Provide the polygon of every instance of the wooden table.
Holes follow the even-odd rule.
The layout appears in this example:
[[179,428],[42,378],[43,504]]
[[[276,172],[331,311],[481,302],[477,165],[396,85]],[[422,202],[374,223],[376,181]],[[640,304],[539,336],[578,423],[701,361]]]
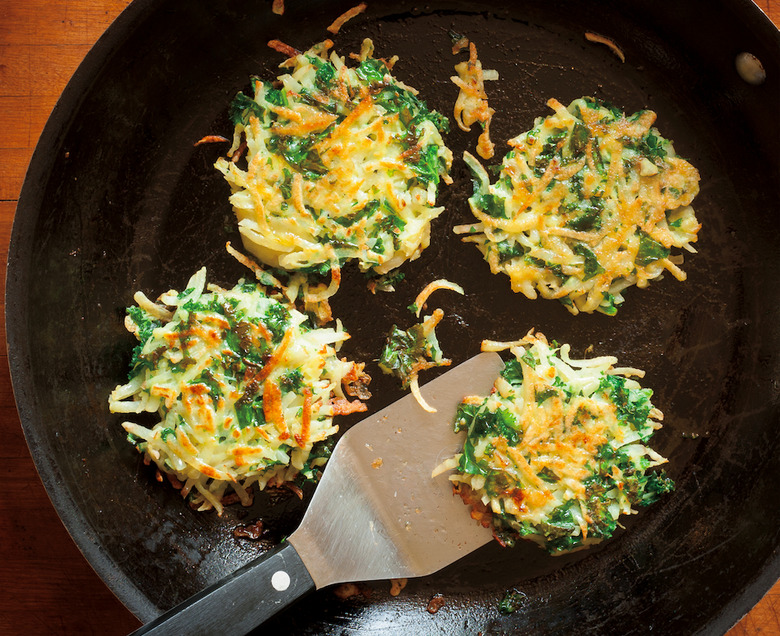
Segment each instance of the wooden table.
[[[5,485],[0,494],[0,634],[50,635],[57,634],[127,634],[141,624],[112,594],[88,564],[70,538],[51,505],[36,472],[23,437],[11,389],[4,337],[0,345],[0,469]],[[26,168],[41,130],[62,89],[93,43],[130,0],[0,0],[0,193],[0,259],[3,269],[0,284],[4,286],[6,257],[14,213]],[[729,636],[780,634],[780,586],[779,582],[745,618],[729,632]],[[757,4],[780,26],[780,0],[759,0]],[[4,330],[4,306],[0,324]]]

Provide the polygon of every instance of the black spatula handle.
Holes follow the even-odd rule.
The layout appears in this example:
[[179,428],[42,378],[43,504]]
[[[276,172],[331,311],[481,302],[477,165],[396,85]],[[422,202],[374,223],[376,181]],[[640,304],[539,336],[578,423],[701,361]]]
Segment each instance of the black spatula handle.
[[179,636],[243,635],[315,588],[312,578],[292,544],[286,543],[242,567],[224,579],[195,595],[139,629],[132,635]]

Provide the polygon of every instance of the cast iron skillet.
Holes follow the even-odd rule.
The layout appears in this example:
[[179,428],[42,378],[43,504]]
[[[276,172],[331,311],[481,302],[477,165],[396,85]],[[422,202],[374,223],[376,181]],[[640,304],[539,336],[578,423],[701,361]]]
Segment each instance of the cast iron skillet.
[[[420,259],[403,267],[407,277],[395,294],[370,296],[359,273],[349,269],[333,307],[353,336],[344,353],[372,362],[390,324],[411,325],[407,306],[426,282],[443,276],[465,286],[466,298],[443,292],[432,299],[448,316],[439,329],[443,350],[459,362],[477,352],[481,338],[517,338],[533,326],[582,354],[587,347],[648,371],[644,383],[655,390],[654,401],[668,416],[653,444],[669,461],[677,492],[625,522],[626,530],[596,549],[553,559],[529,543],[507,551],[492,544],[436,575],[410,582],[400,596],[391,598],[387,581],[364,586],[362,595],[340,601],[331,590],[320,591],[270,626],[284,633],[568,633],[723,632],[744,614],[780,575],[778,376],[778,119],[780,39],[776,30],[753,5],[745,1],[662,3],[653,1],[415,2],[374,3],[334,38],[339,52],[357,51],[364,36],[374,38],[378,56],[400,55],[396,76],[421,89],[430,106],[450,115],[456,92],[449,79],[457,59],[450,52],[449,28],[465,34],[477,44],[485,67],[499,69],[501,80],[488,85],[499,161],[507,139],[530,127],[550,96],[563,102],[593,94],[633,112],[647,106],[658,112],[658,127],[701,172],[703,189],[694,204],[703,223],[697,254],[686,259],[687,283],[664,279],[646,290],[630,289],[617,317],[570,315],[559,303],[512,295],[504,278],[491,276],[476,250],[459,242],[449,229],[468,218],[469,174],[459,159],[452,170],[455,183],[440,195],[448,211],[434,223],[434,242]],[[289,1],[285,17],[272,16],[269,2],[136,0],[88,55],[53,113],[31,163],[14,224],[7,279],[9,357],[20,415],[37,467],[61,517],[90,562],[123,602],[146,621],[243,564],[296,527],[306,503],[277,493],[258,496],[252,508],[231,507],[222,517],[192,512],[171,488],[160,486],[125,439],[119,418],[108,415],[106,395],[124,377],[133,340],[122,328],[123,313],[137,288],[152,296],[181,285],[203,264],[214,281],[228,286],[247,273],[223,251],[226,239],[239,245],[224,181],[211,166],[225,146],[192,146],[204,134],[231,134],[226,105],[252,74],[272,78],[282,57],[264,44],[276,37],[302,50],[329,35],[323,28],[353,3]],[[734,57],[743,50],[759,56],[768,74],[764,85],[748,86],[734,71]],[[399,397],[399,390],[371,364],[375,410]],[[259,543],[233,537],[233,528],[262,518],[267,532]],[[613,37],[627,55],[624,64],[604,46],[585,42],[586,29]],[[519,611],[500,616],[496,604],[511,587],[523,594]],[[477,138],[454,129],[447,139],[457,159]],[[447,602],[435,616],[424,611],[429,599],[440,592]]]

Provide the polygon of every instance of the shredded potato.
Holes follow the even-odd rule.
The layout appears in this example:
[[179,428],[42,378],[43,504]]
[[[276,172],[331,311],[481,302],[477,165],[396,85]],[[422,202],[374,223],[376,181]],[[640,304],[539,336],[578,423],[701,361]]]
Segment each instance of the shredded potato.
[[333,415],[367,409],[361,401],[347,401],[342,386],[368,383],[362,365],[337,358],[338,346],[349,337],[339,322],[335,328],[312,328],[307,318],[281,296],[271,297],[259,283],[242,281],[230,291],[206,283],[205,267],[192,277],[183,292],[169,291],[153,304],[140,292],[136,293],[137,306],[128,309],[128,327],[140,341],[133,355],[128,383],[116,387],[109,397],[109,409],[115,413],[156,413],[160,420],[150,428],[127,420],[123,425],[131,442],[200,510],[216,509],[220,515],[230,487],[244,505],[251,503],[250,487],[285,484],[294,489],[295,479],[315,479],[329,457],[328,439],[338,431]]
[[468,431],[462,453],[445,461],[433,474],[455,469],[450,479],[465,502],[472,506],[472,518],[493,530],[495,538],[504,545],[512,545],[518,537],[532,539],[554,553],[562,553],[586,546],[612,536],[619,515],[636,513],[635,506],[649,505],[674,485],[662,472],[646,472],[667,460],[644,444],[661,425],[663,414],[650,403],[651,393],[613,367],[617,360],[609,356],[581,360],[570,358],[568,345],[551,346],[542,334],[531,332],[521,340],[507,343],[488,342],[482,349],[508,351],[511,355],[490,396],[467,396],[457,411],[455,429]]
[[588,41],[605,45],[623,62],[625,62],[625,56],[621,48],[611,39],[595,33],[590,32],[586,32],[585,37]]
[[360,3],[339,16],[332,24],[327,27],[328,31],[336,35],[344,24],[351,19],[364,12],[367,7],[367,3]]
[[469,47],[470,40],[465,36],[454,31],[450,31],[449,34],[452,41],[452,54],[456,55],[465,49]]
[[[435,205],[439,181],[450,182],[448,171],[453,157],[440,136],[449,127],[446,118],[431,110],[415,96],[417,92],[391,77],[389,62],[373,58],[373,42],[365,39],[355,68],[347,65],[344,58],[329,52],[332,42],[325,41],[291,58],[289,72],[277,78],[277,85],[254,79],[252,96],[238,94],[231,108],[235,125],[233,148],[215,164],[232,187],[231,197],[245,249],[271,267],[322,274],[334,271],[348,260],[356,259],[361,270],[383,275],[419,255],[430,243],[430,222],[444,210]],[[245,166],[230,159],[246,145]],[[326,294],[333,294],[339,286],[333,284]]]
[[194,145],[197,146],[204,144],[211,143],[227,142],[230,141],[226,138],[218,135],[207,135],[198,140]]
[[420,313],[424,307],[429,297],[433,292],[441,289],[453,291],[462,295],[465,293],[461,286],[445,279],[437,279],[428,284],[417,296],[413,304],[414,311],[416,316],[419,317]]
[[651,127],[657,117],[653,111],[641,111],[628,117],[614,108],[596,100],[581,97],[566,108],[552,98],[547,104],[556,112],[547,118],[538,118],[533,129],[509,141],[512,149],[505,157],[496,184],[491,184],[486,170],[468,152],[463,156],[478,181],[469,203],[478,223],[459,226],[454,231],[465,235],[464,241],[476,243],[494,273],[503,272],[510,277],[512,289],[532,299],[538,296],[562,301],[572,313],[599,311],[613,316],[623,299],[621,292],[631,285],[643,287],[667,270],[680,281],[686,278],[679,266],[683,256],[671,255],[671,248],[683,248],[692,253],[700,226],[691,204],[699,189],[699,172],[688,162],[676,156],[672,144]]
[[458,75],[450,78],[460,89],[454,108],[454,118],[459,127],[466,132],[470,131],[471,125],[478,122],[482,125],[483,131],[478,140],[477,153],[484,159],[488,159],[494,156],[494,145],[489,138],[489,126],[495,111],[489,107],[484,86],[484,80],[495,80],[499,78],[497,71],[493,70],[483,70],[481,63],[477,57],[477,50],[474,42],[469,42],[470,57],[468,61],[461,62],[454,67]]
[[291,58],[296,56],[300,54],[300,51],[289,45],[276,39],[268,41],[267,45],[274,50],[283,54]]

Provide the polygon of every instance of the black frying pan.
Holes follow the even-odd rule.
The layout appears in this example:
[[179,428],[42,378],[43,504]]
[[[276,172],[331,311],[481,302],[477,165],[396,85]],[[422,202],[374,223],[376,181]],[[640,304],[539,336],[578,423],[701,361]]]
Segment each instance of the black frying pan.
[[[629,520],[615,539],[588,551],[553,559],[529,543],[508,551],[492,544],[436,575],[410,582],[399,597],[390,597],[386,581],[363,586],[363,594],[344,600],[322,590],[269,625],[279,633],[646,633],[723,632],[746,612],[780,576],[780,509],[776,487],[780,481],[778,255],[780,36],[768,20],[747,1],[661,3],[650,0],[587,2],[405,2],[374,3],[334,38],[339,52],[357,51],[363,37],[373,37],[379,56],[400,55],[396,76],[419,88],[430,105],[450,115],[456,94],[448,28],[465,34],[477,44],[484,67],[499,69],[501,80],[488,85],[499,159],[507,139],[530,127],[551,96],[564,103],[583,95],[597,95],[631,112],[648,106],[659,114],[658,127],[701,172],[703,189],[694,203],[703,226],[698,254],[686,259],[687,283],[666,278],[644,290],[630,289],[617,316],[571,315],[558,303],[513,295],[503,277],[491,276],[476,250],[453,236],[449,228],[468,219],[469,174],[459,159],[452,170],[455,184],[441,192],[447,212],[434,223],[434,242],[420,259],[403,267],[407,277],[395,294],[369,296],[360,273],[349,269],[333,307],[353,336],[344,353],[373,361],[390,324],[411,324],[407,306],[426,282],[442,276],[464,285],[467,297],[445,294],[433,298],[448,316],[438,330],[444,351],[459,362],[477,352],[481,338],[516,338],[533,326],[582,354],[588,346],[648,371],[644,384],[655,389],[654,402],[668,415],[654,445],[669,461],[677,492]],[[108,415],[106,396],[125,375],[133,339],[122,328],[123,311],[137,288],[152,296],[183,283],[203,264],[214,281],[230,286],[246,272],[223,251],[226,239],[239,244],[223,178],[210,166],[224,147],[192,145],[205,134],[231,134],[226,105],[253,73],[272,78],[282,57],[264,46],[273,37],[303,49],[329,35],[323,28],[353,3],[288,1],[285,17],[272,16],[269,1],[137,0],[106,33],[71,81],[40,140],[18,206],[9,258],[7,292],[9,356],[19,411],[39,471],[61,517],[90,562],[123,602],[146,621],[243,564],[296,528],[307,501],[270,492],[257,497],[252,508],[232,507],[222,516],[192,512],[171,488],[160,486],[125,439],[119,418]],[[734,57],[743,50],[758,55],[768,74],[762,86],[747,85],[735,72]],[[375,410],[399,397],[399,389],[371,364]],[[614,38],[626,54],[626,62],[583,37],[587,29]],[[234,537],[234,528],[262,518],[266,532],[259,542]],[[510,587],[523,594],[518,612],[500,615],[496,605]],[[447,139],[457,158],[477,140],[455,128]],[[425,612],[427,602],[437,592],[447,601],[436,615]]]

